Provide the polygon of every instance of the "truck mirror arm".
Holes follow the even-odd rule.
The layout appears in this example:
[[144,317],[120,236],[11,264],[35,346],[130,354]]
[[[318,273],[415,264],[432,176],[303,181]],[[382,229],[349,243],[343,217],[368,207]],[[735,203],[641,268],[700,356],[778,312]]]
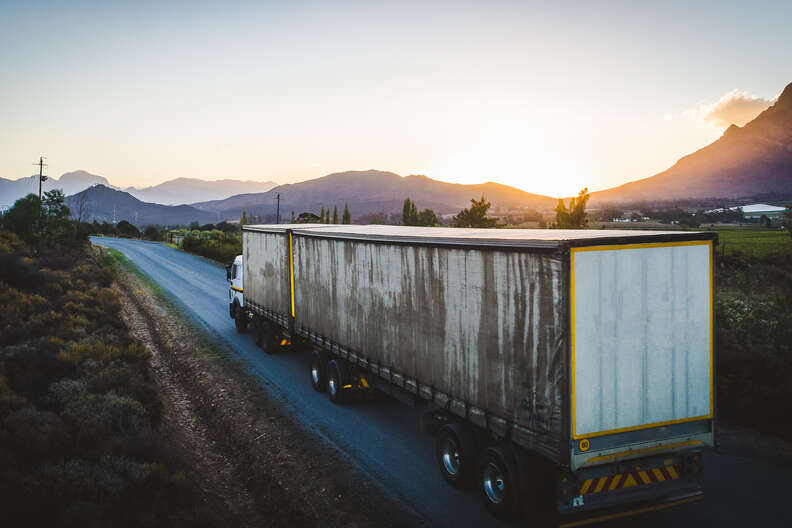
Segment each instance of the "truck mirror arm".
[[232,280],[231,273],[231,267],[232,265],[228,264],[230,265],[226,265],[225,270],[226,268],[226,280],[230,282]]

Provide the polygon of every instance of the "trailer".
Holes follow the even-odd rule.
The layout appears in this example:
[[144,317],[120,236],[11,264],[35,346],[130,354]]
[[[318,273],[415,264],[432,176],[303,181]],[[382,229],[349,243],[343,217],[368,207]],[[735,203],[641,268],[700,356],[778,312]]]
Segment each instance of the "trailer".
[[701,500],[702,452],[715,446],[714,267],[716,233],[613,230],[510,230],[295,224],[243,226],[243,252],[229,270],[229,308],[240,332],[252,327],[257,343],[270,353],[287,344],[313,354],[309,378],[314,388],[340,404],[365,395],[375,388],[401,399],[413,399],[427,405],[427,422],[434,434],[437,466],[447,482],[460,488],[475,485],[488,508],[501,519],[529,515],[532,519],[570,526]]

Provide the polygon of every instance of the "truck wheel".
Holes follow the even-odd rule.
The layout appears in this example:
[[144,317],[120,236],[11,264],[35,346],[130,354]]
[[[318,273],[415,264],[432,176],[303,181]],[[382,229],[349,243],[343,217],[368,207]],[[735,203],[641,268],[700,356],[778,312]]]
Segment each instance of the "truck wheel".
[[247,331],[248,323],[248,319],[244,311],[238,309],[235,319],[235,323],[236,329],[238,333],[244,333]]
[[328,365],[326,356],[320,350],[314,350],[312,353],[311,370],[311,383],[314,389],[319,392],[324,392],[327,388],[327,369]]
[[349,384],[350,377],[348,368],[346,364],[343,360],[336,359],[329,362],[327,366],[327,389],[328,395],[331,401],[336,404],[342,404],[346,402],[349,393],[345,386]]
[[258,330],[260,334],[258,338],[258,343],[265,353],[270,355],[276,353],[278,349],[278,341],[280,334],[280,330],[278,326],[267,321],[263,320]]
[[511,452],[503,446],[488,447],[482,455],[479,462],[479,492],[485,504],[492,514],[501,519],[513,519],[519,516],[518,467]]
[[435,439],[435,455],[441,472],[446,480],[455,487],[460,488],[468,487],[474,472],[474,453],[472,433],[468,424],[447,424],[442,427]]

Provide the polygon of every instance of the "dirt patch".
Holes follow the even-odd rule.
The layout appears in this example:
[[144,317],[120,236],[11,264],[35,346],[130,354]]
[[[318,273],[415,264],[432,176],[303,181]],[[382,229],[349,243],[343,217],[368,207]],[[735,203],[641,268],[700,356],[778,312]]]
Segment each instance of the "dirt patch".
[[122,316],[134,337],[143,342],[152,353],[152,366],[164,405],[162,432],[183,455],[189,477],[199,485],[206,502],[216,508],[218,523],[224,526],[412,526],[425,523],[380,491],[372,477],[357,470],[342,455],[301,428],[232,364],[206,350],[203,340],[150,291],[148,286],[134,274],[123,273],[115,287],[122,304]]

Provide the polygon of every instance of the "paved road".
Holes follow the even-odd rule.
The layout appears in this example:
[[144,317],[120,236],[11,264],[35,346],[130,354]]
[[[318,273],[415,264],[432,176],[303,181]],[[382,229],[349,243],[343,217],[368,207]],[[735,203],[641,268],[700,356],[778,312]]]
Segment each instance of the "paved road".
[[[253,342],[249,335],[238,335],[228,314],[228,297],[224,270],[202,259],[156,243],[112,238],[92,238],[92,242],[118,249],[179,302],[187,313],[214,338],[232,350],[263,383],[284,399],[304,424],[333,445],[413,508],[433,526],[496,526],[500,524],[490,516],[474,492],[461,492],[447,485],[435,467],[431,439],[419,431],[421,407],[412,408],[387,398],[369,404],[341,407],[331,404],[326,396],[315,392],[310,386],[308,354],[265,355]],[[792,526],[792,510],[787,507],[792,469],[792,457],[766,452],[748,442],[748,435],[733,434],[727,436],[722,453],[705,456],[706,497],[704,502],[615,522],[609,526],[741,526]]]

